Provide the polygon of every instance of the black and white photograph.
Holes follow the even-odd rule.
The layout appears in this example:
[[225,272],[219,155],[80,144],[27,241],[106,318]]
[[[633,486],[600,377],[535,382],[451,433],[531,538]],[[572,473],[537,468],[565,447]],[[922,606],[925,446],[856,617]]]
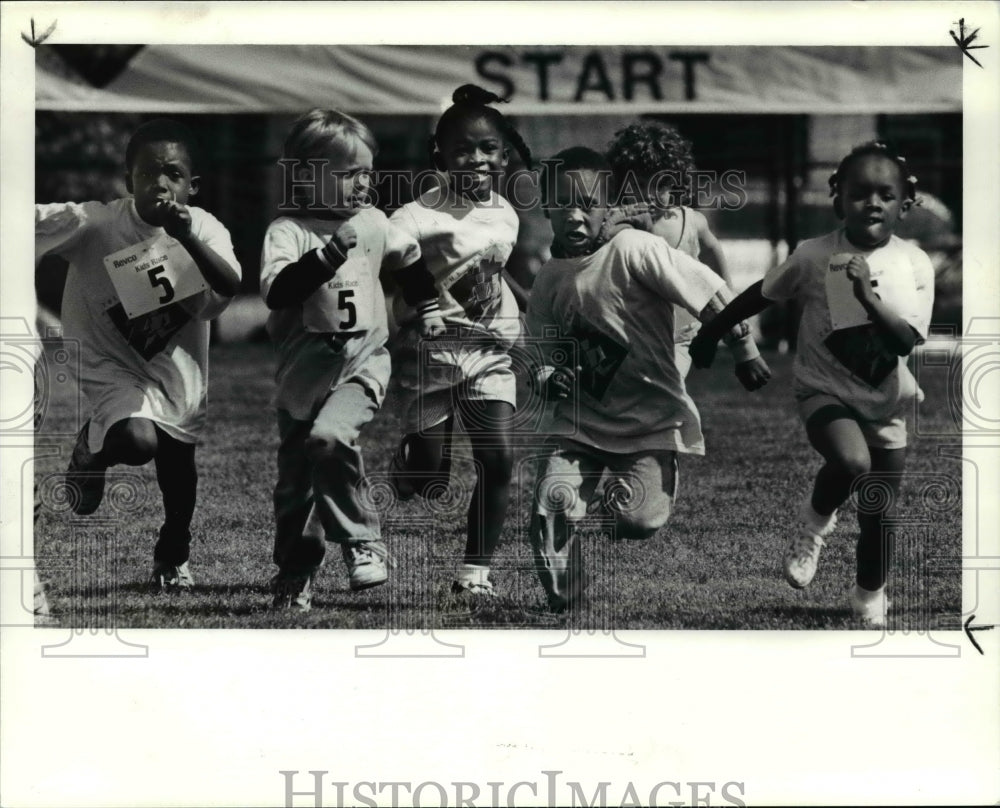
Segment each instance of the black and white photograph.
[[996,677],[1000,613],[997,521],[1000,297],[997,6],[985,3],[628,3],[615,5],[556,3],[3,4],[2,360],[4,725],[3,805],[671,805],[976,804],[1000,800]]

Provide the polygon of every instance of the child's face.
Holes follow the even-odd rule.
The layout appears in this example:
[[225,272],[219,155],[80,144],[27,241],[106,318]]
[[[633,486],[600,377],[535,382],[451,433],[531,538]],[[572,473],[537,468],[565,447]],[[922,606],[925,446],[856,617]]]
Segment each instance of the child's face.
[[325,156],[326,184],[321,195],[317,193],[317,199],[323,199],[324,216],[336,219],[347,219],[352,217],[369,204],[369,193],[374,156],[370,148],[362,141],[357,139],[335,143]]
[[441,168],[448,172],[451,186],[457,194],[483,201],[489,199],[496,178],[500,176],[508,164],[509,154],[502,135],[486,117],[478,117],[467,121],[445,134],[438,145],[441,157]]
[[554,237],[554,244],[563,255],[570,257],[588,254],[599,233],[608,205],[607,177],[598,171],[587,169],[557,172],[546,213],[550,221]]
[[887,242],[906,213],[905,193],[899,168],[893,160],[877,155],[870,155],[858,159],[850,164],[839,189],[840,205],[849,241],[856,246],[864,248],[873,248],[881,246]]
[[197,193],[199,178],[193,174],[191,158],[184,144],[170,141],[143,143],[136,152],[131,169],[126,176],[126,187],[133,195],[137,212],[144,221],[153,226],[160,226],[163,220],[164,204],[171,201],[185,206],[189,199]]

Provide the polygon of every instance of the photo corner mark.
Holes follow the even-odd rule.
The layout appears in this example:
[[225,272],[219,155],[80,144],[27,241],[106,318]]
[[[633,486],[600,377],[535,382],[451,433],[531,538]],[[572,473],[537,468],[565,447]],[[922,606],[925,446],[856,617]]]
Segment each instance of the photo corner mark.
[[953,24],[958,26],[958,34],[953,30],[949,30],[951,37],[962,53],[978,66],[982,69],[983,65],[969,52],[975,49],[983,49],[989,47],[986,45],[978,45],[972,44],[977,38],[980,29],[977,28],[966,34],[964,18],[960,18],[960,20]]
[[965,621],[964,626],[965,632],[972,644],[981,655],[985,655],[982,648],[976,640],[973,634],[974,631],[980,631],[991,630],[995,628],[995,625],[985,625],[973,626],[972,622],[975,618],[975,614],[973,614]]
[[22,38],[30,47],[35,48],[49,38],[56,28],[57,20],[53,20],[51,24],[40,34],[36,33],[36,27],[34,18],[30,19],[30,35],[25,32],[20,33]]

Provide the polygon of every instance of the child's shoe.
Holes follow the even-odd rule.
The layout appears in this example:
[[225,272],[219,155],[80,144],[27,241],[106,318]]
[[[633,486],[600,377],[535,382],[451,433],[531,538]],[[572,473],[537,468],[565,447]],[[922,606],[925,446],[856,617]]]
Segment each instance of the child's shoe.
[[315,576],[315,572],[307,574],[292,575],[280,572],[271,579],[271,590],[274,596],[272,603],[272,610],[291,610],[304,613],[311,611],[312,597],[312,586]]
[[353,592],[373,587],[385,583],[388,578],[387,566],[388,562],[388,551],[383,541],[368,541],[341,545],[343,557],[348,571],[350,587]]
[[823,521],[823,517],[817,515],[813,512],[811,504],[807,502],[801,510],[800,514],[802,522],[796,535],[784,554],[784,575],[789,584],[796,588],[804,588],[811,582],[816,572],[820,553],[825,544],[823,539],[833,531],[836,525],[836,513],[832,514]]
[[495,598],[496,594],[492,583],[489,579],[490,568],[476,565],[464,564],[457,578],[452,583],[451,588],[452,594],[463,595],[471,595],[476,597]]
[[189,569],[187,561],[179,565],[174,565],[155,560],[151,576],[151,582],[154,587],[162,591],[169,591],[185,589],[191,589],[194,585],[194,581]]
[[66,485],[71,489],[71,510],[78,515],[89,515],[95,512],[102,502],[105,484],[106,468],[97,461],[96,457],[89,449],[87,436],[89,432],[89,420],[82,428],[78,436],[65,476]]
[[851,594],[850,601],[852,612],[854,616],[870,627],[884,627],[887,620],[887,613],[890,605],[890,601],[886,598],[885,585],[874,591],[866,590],[856,583]]

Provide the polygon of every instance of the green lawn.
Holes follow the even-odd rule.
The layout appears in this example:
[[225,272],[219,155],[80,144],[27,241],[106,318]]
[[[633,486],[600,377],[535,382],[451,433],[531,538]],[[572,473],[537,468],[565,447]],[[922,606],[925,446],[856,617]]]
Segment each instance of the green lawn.
[[[763,392],[745,394],[732,375],[730,358],[723,355],[711,371],[693,371],[688,383],[702,414],[709,448],[707,458],[682,458],[679,499],[673,519],[652,541],[611,544],[596,538],[585,538],[588,566],[594,578],[588,602],[576,615],[549,615],[532,570],[525,535],[531,485],[529,446],[519,449],[513,496],[493,577],[501,597],[474,613],[447,591],[464,546],[465,496],[430,510],[420,501],[396,504],[383,517],[384,534],[397,563],[387,586],[352,594],[336,547],[318,579],[313,611],[307,615],[270,612],[267,581],[273,573],[271,491],[275,476],[276,429],[270,405],[273,359],[267,344],[218,345],[212,349],[209,426],[198,455],[200,482],[191,567],[198,585],[194,591],[168,595],[150,592],[146,585],[161,508],[152,467],[112,470],[138,474],[147,492],[124,513],[106,502],[93,517],[73,518],[45,505],[36,521],[36,554],[57,621],[63,625],[114,624],[121,627],[290,628],[558,627],[569,621],[581,628],[658,629],[859,629],[849,614],[846,597],[853,580],[856,522],[851,505],[844,507],[811,587],[793,591],[781,578],[780,561],[798,505],[809,490],[819,464],[791,407],[791,357],[768,355],[775,378]],[[925,379],[921,429],[942,437],[913,437],[898,516],[902,521],[892,588],[892,627],[910,630],[958,627],[960,607],[960,574],[925,572],[926,557],[961,555],[960,460],[938,456],[938,446],[960,442],[946,403],[946,380]],[[73,392],[53,391],[38,444],[60,447],[61,454],[36,461],[36,477],[45,491],[65,465],[73,439],[47,436],[72,430]],[[383,472],[399,436],[397,404],[392,395],[363,438],[370,472]],[[472,476],[466,446],[452,473],[460,489]]]

